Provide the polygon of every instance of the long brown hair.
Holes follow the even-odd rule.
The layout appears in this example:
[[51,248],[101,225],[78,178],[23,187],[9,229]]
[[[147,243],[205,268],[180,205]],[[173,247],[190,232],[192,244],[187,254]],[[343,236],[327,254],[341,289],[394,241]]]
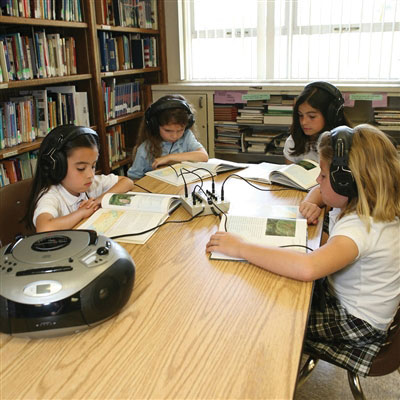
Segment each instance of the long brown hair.
[[[138,140],[136,145],[139,146],[140,144],[145,143],[147,151],[151,160],[161,156],[162,152],[162,139],[159,133],[159,128],[154,132],[146,123],[145,118],[143,118],[139,130]],[[160,112],[156,116],[158,124],[158,128],[161,126],[171,124],[177,124],[187,127],[189,120],[189,114],[185,109],[179,108],[175,108],[171,109],[167,109]],[[174,94],[172,95],[167,95],[159,99],[165,101],[177,99],[187,102],[187,100],[182,96],[178,94]],[[191,109],[192,113],[194,113],[193,107],[189,105]],[[194,132],[194,127],[189,128]]]

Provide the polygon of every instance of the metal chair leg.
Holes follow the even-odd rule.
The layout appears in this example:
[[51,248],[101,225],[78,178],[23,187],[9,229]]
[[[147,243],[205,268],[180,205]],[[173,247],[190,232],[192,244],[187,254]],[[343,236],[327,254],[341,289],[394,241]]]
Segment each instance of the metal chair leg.
[[360,382],[358,375],[352,372],[348,371],[347,373],[348,377],[348,379],[351,391],[355,400],[366,400]]
[[299,389],[308,379],[311,374],[311,373],[315,368],[319,360],[319,359],[309,356],[309,357],[301,369],[298,377],[296,389]]

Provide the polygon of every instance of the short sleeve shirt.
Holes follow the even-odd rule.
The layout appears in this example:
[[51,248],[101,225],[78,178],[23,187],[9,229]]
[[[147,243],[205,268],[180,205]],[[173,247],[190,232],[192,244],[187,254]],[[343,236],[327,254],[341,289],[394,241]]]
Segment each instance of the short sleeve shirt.
[[118,182],[118,176],[113,174],[107,175],[95,175],[93,182],[88,191],[77,196],[73,195],[69,192],[60,184],[51,186],[47,192],[39,199],[34,212],[33,223],[36,227],[36,222],[37,218],[40,214],[47,213],[51,214],[55,218],[67,215],[78,209],[81,202],[90,198],[96,198],[98,197],[108,190]]
[[286,159],[294,163],[296,163],[302,160],[307,159],[319,162],[319,156],[316,147],[312,147],[308,152],[298,155],[295,156],[291,154],[291,152],[294,147],[294,141],[291,135],[286,139],[285,143],[283,153]]
[[[204,148],[200,142],[195,137],[192,131],[188,129],[184,133],[180,139],[173,143],[165,141],[162,142],[162,156],[169,154],[184,153],[198,150]],[[127,174],[129,178],[134,179],[142,178],[147,172],[152,170],[152,166],[153,160],[150,156],[147,149],[147,142],[144,142],[138,147],[134,161]]]
[[355,214],[349,214],[334,222],[330,230],[330,238],[341,235],[352,239],[358,249],[358,257],[346,267],[329,276],[330,289],[349,313],[368,322],[377,329],[386,330],[394,315],[400,300],[400,222],[398,218],[391,222],[375,222],[370,218],[371,226],[369,232],[361,219]]

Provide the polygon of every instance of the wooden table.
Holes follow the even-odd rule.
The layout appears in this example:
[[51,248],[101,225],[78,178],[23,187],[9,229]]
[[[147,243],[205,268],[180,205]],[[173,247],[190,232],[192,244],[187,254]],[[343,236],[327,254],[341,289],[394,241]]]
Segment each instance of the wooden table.
[[[23,339],[1,334],[1,399],[248,399],[289,399],[293,397],[310,301],[312,285],[275,275],[248,263],[209,260],[204,248],[211,234],[217,230],[219,219],[214,216],[205,216],[184,224],[169,224],[159,229],[145,245],[123,245],[131,254],[136,264],[136,282],[131,298],[120,314],[94,328],[75,335],[44,339]],[[297,191],[259,192],[240,180],[230,179],[225,185],[225,198],[230,200],[232,209],[263,204],[297,204],[305,194]],[[183,191],[146,177],[139,182],[142,187],[166,193]],[[320,244],[321,223],[309,230],[309,245],[314,248]],[[190,215],[180,207],[170,219],[187,219]]]

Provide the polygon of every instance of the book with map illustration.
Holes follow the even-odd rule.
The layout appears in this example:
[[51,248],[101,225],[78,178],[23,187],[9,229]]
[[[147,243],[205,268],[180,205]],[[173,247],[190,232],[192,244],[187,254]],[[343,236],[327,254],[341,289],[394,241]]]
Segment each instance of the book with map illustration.
[[[293,211],[276,208],[267,216],[268,212],[263,216],[224,215],[221,220],[219,230],[230,232],[236,234],[246,241],[254,244],[278,247],[283,246],[294,246],[293,250],[304,252],[306,251],[305,247],[301,247],[307,245],[307,219],[297,218],[298,214],[294,207]],[[232,257],[216,252],[211,252],[210,259],[235,260],[244,261],[244,260]]]
[[318,163],[312,160],[305,159],[293,164],[276,164],[264,162],[253,165],[237,174],[242,177],[249,180],[257,182],[271,184],[275,183],[301,190],[307,191],[318,184],[316,180],[320,172],[320,167]]
[[186,184],[215,176],[219,173],[237,169],[246,168],[249,164],[237,163],[216,158],[212,158],[205,162],[184,162],[171,165],[147,172],[146,175],[150,176],[175,186],[180,186]]
[[107,193],[102,200],[102,207],[98,210],[79,227],[79,229],[90,229],[94,230],[98,233],[112,238],[118,235],[130,234],[132,235],[116,239],[117,241],[130,243],[143,244],[152,236],[156,229],[150,230],[165,221],[168,217],[180,204],[180,197],[173,195],[132,192],[125,193]]

